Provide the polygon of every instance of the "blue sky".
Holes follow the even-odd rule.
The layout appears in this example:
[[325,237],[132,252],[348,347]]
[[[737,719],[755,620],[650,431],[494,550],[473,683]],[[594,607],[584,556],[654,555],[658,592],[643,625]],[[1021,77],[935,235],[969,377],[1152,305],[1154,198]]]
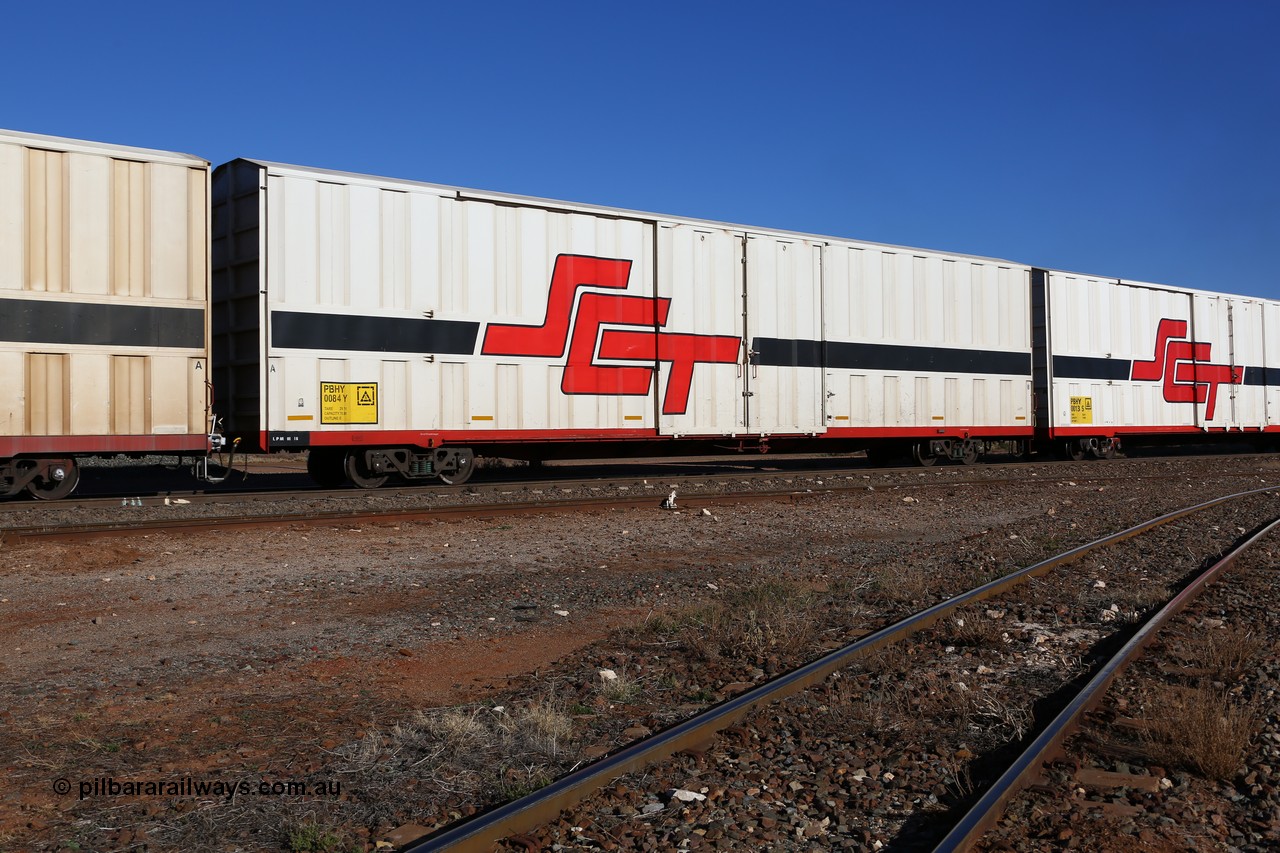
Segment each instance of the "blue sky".
[[1276,51],[1280,4],[1271,0],[1061,2],[664,2],[175,3],[74,2],[12,5],[4,11],[6,85],[0,88],[0,127],[193,153],[218,163],[241,156],[997,257],[1056,268],[1280,299],[1280,63]]

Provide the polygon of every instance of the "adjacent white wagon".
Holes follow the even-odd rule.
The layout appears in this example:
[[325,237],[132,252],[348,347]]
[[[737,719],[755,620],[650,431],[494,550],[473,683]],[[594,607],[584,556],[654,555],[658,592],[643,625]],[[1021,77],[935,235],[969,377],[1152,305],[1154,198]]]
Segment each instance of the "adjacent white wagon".
[[1047,304],[1048,383],[1044,385],[1039,420],[1068,455],[1110,455],[1123,437],[1239,435],[1248,439],[1280,426],[1280,302],[1062,272],[1037,270],[1034,279],[1038,305]]
[[58,498],[70,493],[78,480],[77,457],[91,454],[204,452],[208,445],[208,163],[198,157],[0,130],[0,495],[25,489],[40,498]]

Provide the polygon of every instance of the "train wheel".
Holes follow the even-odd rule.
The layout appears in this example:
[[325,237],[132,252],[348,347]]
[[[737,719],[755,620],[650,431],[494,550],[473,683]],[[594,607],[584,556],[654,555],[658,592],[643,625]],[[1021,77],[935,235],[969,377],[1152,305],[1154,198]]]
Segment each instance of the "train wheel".
[[389,475],[376,473],[368,468],[366,459],[363,451],[352,451],[347,456],[345,462],[345,472],[348,480],[358,488],[367,489],[375,489],[381,487],[387,480]]
[[33,497],[43,500],[58,500],[66,497],[74,491],[80,479],[80,470],[73,460],[67,459],[52,463],[49,468],[49,477],[39,476],[27,483],[26,489]]
[[317,485],[326,488],[335,488],[345,485],[347,479],[344,467],[344,456],[342,451],[329,448],[314,448],[309,451],[307,461],[307,470],[309,475]]
[[962,449],[962,454],[960,460],[963,465],[974,465],[980,460],[980,446],[978,442],[974,441],[966,441]]
[[469,449],[465,448],[453,452],[451,457],[443,454],[438,454],[438,458],[441,462],[437,476],[444,483],[448,485],[461,485],[468,481],[474,471],[474,453]]
[[913,459],[920,465],[926,467],[935,465],[937,461],[937,457],[931,451],[931,446],[927,443],[919,443],[912,446],[911,454]]
[[1077,440],[1069,440],[1064,444],[1063,451],[1064,457],[1072,461],[1081,461],[1085,458],[1086,452],[1081,442]]

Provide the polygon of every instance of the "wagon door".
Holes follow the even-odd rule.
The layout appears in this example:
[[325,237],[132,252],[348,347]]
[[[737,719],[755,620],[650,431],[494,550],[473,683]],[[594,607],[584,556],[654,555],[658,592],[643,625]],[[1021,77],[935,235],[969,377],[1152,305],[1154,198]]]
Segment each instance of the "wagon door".
[[[1229,429],[1240,426],[1238,417],[1237,382],[1242,376],[1236,369],[1233,336],[1235,330],[1237,305],[1227,298],[1196,293],[1192,295],[1191,352],[1190,364],[1173,364],[1175,384],[1194,384],[1198,425],[1203,429]],[[1247,316],[1241,313],[1242,333],[1248,326]]]
[[1233,427],[1248,430],[1259,430],[1267,424],[1267,410],[1266,387],[1260,380],[1259,368],[1265,363],[1265,350],[1263,304],[1254,300],[1228,299],[1228,312],[1231,373],[1229,377],[1232,383],[1222,390],[1230,396]]
[[658,333],[658,422],[661,435],[738,435],[745,430],[746,377],[743,362],[743,234],[707,226],[663,223],[658,228],[656,295],[664,319]]
[[1280,388],[1275,387],[1280,384],[1280,304],[1273,302],[1265,302],[1260,305],[1262,317],[1262,329],[1259,358],[1253,370],[1246,372],[1246,381],[1262,387],[1265,398],[1265,426],[1280,425]]
[[818,434],[826,431],[822,333],[822,245],[807,240],[750,235],[747,241],[746,285],[746,318],[751,348],[746,400],[749,431],[764,436],[775,434]]

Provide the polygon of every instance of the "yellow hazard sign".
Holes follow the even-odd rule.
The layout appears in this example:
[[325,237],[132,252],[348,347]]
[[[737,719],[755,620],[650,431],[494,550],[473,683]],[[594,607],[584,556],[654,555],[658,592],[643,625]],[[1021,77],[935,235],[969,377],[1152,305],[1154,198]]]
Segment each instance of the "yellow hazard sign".
[[321,383],[321,424],[378,424],[378,383],[327,383]]
[[1092,398],[1087,396],[1072,396],[1070,399],[1070,415],[1072,424],[1093,424],[1092,409]]

